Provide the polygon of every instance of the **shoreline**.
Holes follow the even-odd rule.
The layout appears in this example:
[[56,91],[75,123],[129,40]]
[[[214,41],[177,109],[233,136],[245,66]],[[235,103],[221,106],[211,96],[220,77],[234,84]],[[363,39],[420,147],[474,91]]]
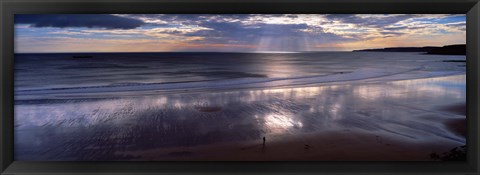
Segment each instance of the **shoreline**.
[[[465,71],[457,71],[446,74],[431,76],[423,77],[407,78],[381,79],[386,76],[372,77],[364,79],[353,80],[337,81],[332,81],[316,83],[299,84],[291,85],[270,86],[260,87],[227,88],[212,88],[208,89],[196,88],[187,89],[169,90],[140,90],[122,91],[119,93],[125,93],[119,98],[127,97],[131,97],[153,95],[164,95],[187,94],[192,94],[206,92],[206,93],[215,92],[240,92],[245,91],[268,90],[299,88],[318,87],[325,86],[346,85],[350,84],[359,85],[366,85],[373,84],[386,83],[409,80],[417,80],[437,78],[448,77],[460,76],[465,75]],[[52,94],[55,95],[59,95],[63,97],[67,97],[71,99],[94,98],[100,94],[101,94],[107,97],[97,97],[98,99],[107,98],[111,96],[118,96],[118,92],[77,92],[79,93],[65,94]],[[42,94],[38,95],[24,95],[27,96],[32,96],[53,95],[51,94]],[[23,99],[19,98],[21,101],[36,100],[40,99]],[[60,98],[54,97],[51,99],[62,99]],[[392,76],[393,75],[388,75],[385,77]],[[75,98],[79,96],[82,98]],[[130,94],[135,93],[137,94]]]

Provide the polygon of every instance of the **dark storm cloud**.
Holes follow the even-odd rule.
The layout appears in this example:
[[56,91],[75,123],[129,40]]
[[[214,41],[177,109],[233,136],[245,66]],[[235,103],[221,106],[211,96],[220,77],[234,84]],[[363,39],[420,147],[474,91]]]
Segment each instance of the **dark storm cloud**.
[[466,23],[454,23],[452,24],[445,24],[446,26],[456,28],[459,30],[466,31]]
[[100,28],[111,29],[133,29],[139,27],[145,23],[140,20],[136,19],[121,17],[112,15],[102,14],[47,14],[41,15],[15,15],[15,24],[29,24],[33,27],[56,27],[60,28],[75,27]]
[[[298,15],[284,15],[278,14],[260,15],[239,14],[235,15],[142,15],[137,17],[149,18],[152,19],[159,19],[163,21],[173,21],[178,24],[187,25],[193,25],[209,29],[207,30],[202,30],[178,35],[205,37],[205,40],[197,40],[191,42],[200,43],[222,43],[255,44],[259,42],[259,40],[266,38],[290,38],[292,42],[299,39],[303,40],[307,38],[315,40],[319,43],[324,43],[332,41],[350,41],[361,37],[355,36],[342,36],[331,33],[325,33],[321,26],[315,26],[315,28],[304,23],[292,24],[268,24],[261,20],[266,17],[280,17],[284,16],[290,18],[298,18]],[[263,17],[256,20],[259,16]],[[245,23],[248,19],[249,23]]]
[[130,15],[125,15],[125,16],[133,18],[143,18],[153,20],[161,20],[169,23],[173,23],[187,25],[194,25],[199,24],[203,22],[209,21],[224,22],[229,22],[229,20],[234,19],[244,20],[253,15],[247,14],[231,14],[213,15],[209,15],[187,14],[128,14]]
[[447,26],[456,27],[461,28],[465,28],[466,27],[466,23],[452,23],[448,24],[444,24]]
[[239,22],[212,22],[208,21],[210,22],[205,22],[198,24],[200,26],[213,29],[212,32],[220,33],[224,35],[228,35],[233,33],[238,34],[252,35],[273,36],[283,36],[287,35],[291,36],[300,34],[299,30],[308,28],[307,24],[261,24],[245,25]]
[[299,30],[308,28],[307,24],[265,24],[245,25],[240,22],[221,22],[210,21],[204,22],[198,24],[199,26],[209,28],[213,30],[203,30],[191,33],[186,34],[186,36],[199,36],[206,37],[208,41],[202,41],[212,43],[225,41],[232,40],[236,41],[240,43],[255,43],[259,39],[263,37],[297,37],[306,35],[306,33]]
[[286,17],[294,19],[299,17],[297,16],[299,15],[290,14],[291,15],[286,15]]
[[399,36],[404,34],[406,33],[400,32],[379,32],[383,35],[394,36]]
[[401,26],[399,27],[385,27],[384,30],[392,31],[403,30],[410,28],[406,26]]
[[330,20],[339,20],[343,22],[352,23],[363,23],[367,21],[353,14],[328,14],[324,16]]
[[328,14],[330,15],[326,15],[327,19],[334,20],[338,20],[345,23],[349,23],[353,24],[362,25],[373,27],[384,27],[411,18],[416,16],[414,15],[398,15],[394,16],[376,17],[361,18],[360,16],[351,14]]
[[[175,34],[190,37],[206,37],[202,40],[190,41],[197,43],[226,43],[249,44],[256,44],[261,38],[270,37],[304,37],[312,34],[301,31],[304,29],[309,29],[308,25],[303,23],[295,24],[267,24],[263,21],[263,18],[272,17],[281,17],[286,15],[280,14],[264,14],[260,15],[248,14],[233,14],[211,15],[183,14],[170,14],[166,15],[162,14],[144,14],[140,15],[134,14],[127,17],[154,21],[158,19],[169,24],[155,24],[151,23],[148,25],[158,26],[167,25],[172,26],[179,25],[179,27],[184,26],[193,26],[207,28],[207,30],[200,30],[193,32],[184,33],[172,31],[164,31],[161,33]],[[288,15],[287,18],[297,18],[297,15]]]

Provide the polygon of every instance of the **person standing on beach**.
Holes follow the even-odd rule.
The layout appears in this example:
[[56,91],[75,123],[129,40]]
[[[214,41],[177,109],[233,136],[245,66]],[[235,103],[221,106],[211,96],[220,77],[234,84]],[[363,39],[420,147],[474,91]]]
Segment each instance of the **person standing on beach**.
[[265,143],[266,139],[267,138],[263,137],[263,147],[265,147]]

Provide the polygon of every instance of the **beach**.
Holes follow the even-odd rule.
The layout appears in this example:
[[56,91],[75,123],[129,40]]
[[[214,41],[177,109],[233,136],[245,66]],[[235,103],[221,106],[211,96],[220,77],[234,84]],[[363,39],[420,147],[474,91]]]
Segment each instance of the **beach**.
[[[94,55],[92,59],[72,59],[64,55],[53,55],[55,62],[37,72],[51,71],[41,79],[29,76],[35,75],[35,71],[16,74],[15,105],[15,160],[92,161],[114,160],[119,161],[378,161],[432,161],[430,154],[447,152],[453,148],[465,145],[466,122],[466,89],[465,62],[447,60],[464,60],[466,56],[425,55],[418,53],[340,53],[273,54],[204,54],[201,60],[196,60],[199,54],[181,55],[163,54],[124,55],[123,61],[112,62],[113,55]],[[35,63],[34,55],[22,55],[29,56],[15,68],[26,70]],[[172,57],[185,57],[187,61],[172,62]],[[131,61],[133,55],[141,61]],[[222,62],[220,58],[226,58],[228,62]],[[267,140],[263,146],[263,136]]]
[[[199,161],[204,160],[219,161],[223,160],[240,161],[335,161],[406,161],[410,160],[425,161],[432,160],[429,153],[441,153],[446,152],[454,147],[463,146],[465,142],[465,130],[466,126],[465,117],[461,114],[466,104],[455,104],[447,106],[441,103],[424,105],[418,104],[379,104],[370,100],[391,103],[391,98],[402,97],[398,94],[408,94],[409,92],[399,92],[392,89],[377,91],[378,97],[372,93],[367,93],[352,97],[345,96],[339,97],[348,99],[342,104],[328,104],[329,99],[322,102],[320,106],[331,106],[331,108],[315,108],[301,109],[302,105],[298,107],[284,107],[296,112],[289,114],[277,112],[262,117],[267,126],[260,126],[267,129],[267,141],[264,147],[260,137],[251,141],[241,142],[230,142],[205,146],[181,147],[172,147],[165,149],[157,149],[134,151],[119,154],[124,156],[128,155],[142,160],[172,160],[176,161],[187,160]],[[280,98],[309,98],[301,93],[314,94],[343,94],[347,91],[359,92],[363,89],[375,90],[376,84],[367,84],[352,89],[339,86],[328,86],[321,90],[313,88],[287,89],[280,89],[270,93],[282,94]],[[448,77],[391,82],[393,84],[408,84],[429,81],[436,84],[441,80],[448,81],[462,78],[462,76],[452,76]],[[329,116],[320,121],[305,118],[291,117],[296,114],[307,113],[312,116],[313,111]],[[312,127],[312,132],[298,133],[304,127]],[[344,104],[353,100],[352,106]],[[355,109],[345,109],[340,106],[345,106]],[[402,119],[394,119],[399,116],[405,117]],[[404,96],[407,101],[414,101]],[[375,106],[382,106],[377,110]],[[426,94],[429,90],[423,90]],[[286,109],[278,109],[283,112]],[[312,122],[317,125],[311,126]]]
[[292,137],[286,137],[276,141],[268,142],[264,148],[260,140],[248,143],[242,142],[236,142],[205,146],[189,147],[180,147],[161,149],[134,151],[118,154],[132,156],[132,160],[142,160],[153,161],[157,160],[174,161],[281,161],[413,161],[432,161],[429,153],[440,153],[447,152],[452,147],[460,144],[448,141],[424,143],[406,142],[391,136],[372,133],[363,133],[356,130],[345,130],[334,132],[322,132],[315,134],[308,134]]

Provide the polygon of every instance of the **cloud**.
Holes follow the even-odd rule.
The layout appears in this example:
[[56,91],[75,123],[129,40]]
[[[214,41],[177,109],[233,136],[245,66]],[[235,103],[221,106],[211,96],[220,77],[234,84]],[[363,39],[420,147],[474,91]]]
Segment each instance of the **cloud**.
[[330,14],[325,16],[327,17],[325,18],[332,20],[336,20],[340,21],[344,23],[348,23],[355,24],[359,26],[380,27],[384,27],[405,20],[406,20],[416,16],[414,15],[409,15],[411,14],[403,15],[364,15],[344,14]]
[[216,49],[217,51],[220,49],[232,51],[237,51],[240,49],[247,51],[255,47],[255,45],[233,44],[199,44],[182,41],[178,42],[159,42],[158,40],[146,39],[122,39],[120,38],[114,39],[82,38],[66,37],[21,37],[16,38],[15,47],[15,53],[43,53],[66,52],[85,52],[84,47],[86,45],[90,46],[88,52],[133,52],[156,51],[202,51],[206,49]]
[[[15,27],[17,32],[23,37],[42,36],[48,37],[71,36],[79,39],[67,39],[55,40],[51,42],[63,43],[78,46],[72,43],[86,43],[87,39],[98,39],[94,42],[105,44],[104,48],[132,51],[131,47],[148,51],[220,51],[314,51],[320,49],[340,48],[344,50],[384,45],[389,46],[399,46],[418,45],[422,39],[422,44],[446,43],[461,42],[465,31],[465,20],[462,16],[442,15],[413,15],[395,14],[391,15],[371,14],[361,14],[357,15],[339,14],[328,15],[316,14],[223,14],[219,15],[213,14],[116,14],[112,15],[93,15],[88,19],[72,15],[21,15],[17,18]],[[460,37],[460,39],[445,36],[443,40],[435,39],[444,35]],[[33,28],[35,27],[56,27],[54,28]],[[126,39],[121,42],[113,39]],[[22,48],[29,48],[24,44]],[[59,44],[55,48],[63,46]],[[121,22],[111,22],[116,20]],[[104,40],[109,42],[99,42]],[[45,42],[41,40],[37,42]]]
[[30,24],[31,27],[55,27],[59,28],[78,27],[94,28],[115,29],[133,29],[141,26],[145,24],[142,20],[135,19],[112,15],[102,14],[52,14],[30,15],[15,15],[15,24]]
[[448,23],[444,25],[447,27],[448,27],[462,31],[466,31],[466,21],[462,21],[464,22],[460,22]]
[[76,31],[56,31],[52,32],[48,32],[48,34],[61,35],[91,35],[91,33],[80,32]]
[[321,43],[333,41],[348,40],[352,40],[348,38],[330,33],[326,33],[319,29],[318,31],[310,30],[310,26],[303,24],[269,24],[261,23],[245,25],[241,22],[231,22],[227,23],[217,22],[204,22],[199,25],[212,30],[203,30],[187,34],[189,36],[201,36],[206,37],[202,40],[196,40],[195,43],[210,43],[236,44],[257,45],[259,50],[284,50],[291,51],[308,50],[309,46],[309,43]]
[[[257,42],[263,38],[270,37],[274,37],[296,39],[304,40],[305,37],[314,38],[320,42],[333,41],[336,39],[345,40],[351,40],[357,37],[358,33],[354,31],[348,32],[337,27],[341,27],[350,29],[356,26],[349,24],[330,24],[327,26],[333,29],[329,30],[323,26],[327,20],[323,15],[287,14],[233,14],[211,15],[185,14],[134,14],[130,15],[123,15],[121,16],[139,19],[143,20],[149,26],[163,28],[180,28],[186,26],[204,29],[186,33],[176,33],[179,35],[197,37],[205,37],[206,40],[197,40],[194,42],[213,43],[238,43],[251,44]],[[163,36],[167,30],[161,30],[165,32],[157,33]]]
[[397,27],[386,27],[382,29],[390,31],[404,30],[410,28],[406,26],[399,26]]
[[388,32],[381,32],[379,33],[383,35],[383,37],[394,37],[403,35],[406,33],[400,32],[392,32],[386,31]]

